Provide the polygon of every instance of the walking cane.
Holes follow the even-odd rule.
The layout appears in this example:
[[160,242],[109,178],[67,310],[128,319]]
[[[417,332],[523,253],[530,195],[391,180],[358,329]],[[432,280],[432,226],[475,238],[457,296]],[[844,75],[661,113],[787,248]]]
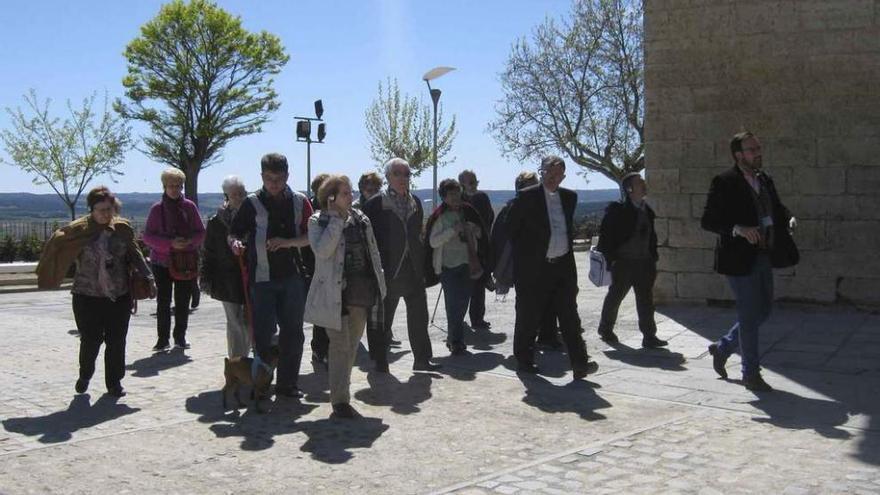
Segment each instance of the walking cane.
[[430,325],[446,333],[447,331],[446,329],[434,324],[434,321],[439,304],[439,302],[443,294],[443,290],[442,286],[441,286],[433,312],[430,321]]

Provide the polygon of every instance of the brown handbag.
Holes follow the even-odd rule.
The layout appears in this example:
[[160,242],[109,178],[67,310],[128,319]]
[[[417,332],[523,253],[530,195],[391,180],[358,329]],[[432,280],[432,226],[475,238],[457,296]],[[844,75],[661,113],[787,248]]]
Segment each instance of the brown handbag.
[[170,276],[173,280],[180,281],[185,281],[197,279],[199,272],[199,255],[197,251],[178,251],[172,250],[170,254],[168,267]]
[[142,300],[151,298],[151,285],[149,280],[133,267],[130,267],[129,278],[129,290],[130,295],[133,300]]

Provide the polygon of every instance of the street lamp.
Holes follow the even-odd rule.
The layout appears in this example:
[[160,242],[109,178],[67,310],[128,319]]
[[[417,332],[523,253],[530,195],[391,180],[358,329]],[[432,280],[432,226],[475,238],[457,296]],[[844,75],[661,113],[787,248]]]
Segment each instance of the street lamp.
[[[307,174],[305,190],[310,193],[311,174],[310,159],[310,146],[313,142],[322,143],[326,135],[326,125],[323,121],[322,117],[324,112],[323,107],[322,100],[319,99],[314,102],[314,104],[316,118],[304,117],[293,117],[297,119],[296,126],[296,141],[307,143]],[[315,121],[322,122],[318,125],[317,134],[318,141],[312,141],[311,136],[311,121]]]
[[439,101],[441,94],[441,90],[431,87],[430,81],[440,77],[455,69],[454,67],[439,66],[430,70],[423,75],[423,79],[427,84],[433,104],[433,197],[432,208],[438,204],[437,191],[438,147],[438,131],[437,110]]

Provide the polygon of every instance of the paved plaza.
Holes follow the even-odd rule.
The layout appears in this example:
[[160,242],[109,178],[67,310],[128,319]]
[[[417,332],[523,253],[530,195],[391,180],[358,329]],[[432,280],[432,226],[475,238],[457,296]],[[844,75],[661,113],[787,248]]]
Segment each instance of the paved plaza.
[[[765,376],[776,392],[756,395],[738,384],[738,359],[727,362],[732,381],[718,380],[705,347],[731,324],[733,309],[699,306],[669,306],[658,309],[659,337],[670,340],[669,350],[641,350],[632,295],[625,300],[617,330],[623,343],[615,348],[603,344],[595,333],[604,292],[585,282],[585,253],[579,253],[582,287],[578,302],[590,352],[600,369],[586,381],[572,382],[564,353],[548,351],[539,356],[540,376],[518,376],[510,359],[514,314],[514,293],[504,302],[487,297],[487,319],[494,323],[490,332],[469,333],[470,355],[450,358],[443,344],[445,325],[442,300],[430,332],[442,371],[433,373],[412,373],[402,306],[395,322],[396,337],[405,341],[393,354],[390,374],[375,374],[364,351],[352,378],[353,405],[364,417],[354,420],[331,420],[326,372],[312,368],[306,349],[301,386],[307,394],[303,400],[277,399],[267,415],[248,409],[222,411],[220,391],[226,344],[222,306],[206,297],[190,321],[191,350],[153,355],[149,350],[155,341],[154,302],[143,302],[128,331],[126,397],[116,400],[103,395],[102,362],[87,394],[75,396],[77,340],[67,291],[0,295],[4,357],[0,364],[0,493],[380,493],[399,494],[448,493],[475,494],[546,493],[778,493],[783,494],[880,493],[880,315],[836,308],[779,306],[761,336]],[[430,311],[437,300],[437,287],[429,290]]]

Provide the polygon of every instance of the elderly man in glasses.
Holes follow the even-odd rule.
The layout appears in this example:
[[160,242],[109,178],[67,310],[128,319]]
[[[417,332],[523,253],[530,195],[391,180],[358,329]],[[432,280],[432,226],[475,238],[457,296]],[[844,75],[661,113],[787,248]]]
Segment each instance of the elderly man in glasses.
[[414,359],[413,369],[417,371],[432,371],[440,367],[430,363],[432,348],[428,333],[428,311],[424,280],[424,249],[421,238],[424,215],[421,200],[410,192],[411,171],[408,162],[400,158],[393,158],[384,164],[388,188],[370,199],[363,205],[363,211],[368,217],[373,227],[381,258],[387,287],[387,293],[381,317],[384,321],[380,328],[376,328],[376,315],[369,315],[374,324],[367,324],[368,342],[371,358],[375,361],[377,371],[388,372],[387,345],[390,340],[392,322],[399,301],[402,297],[406,305],[408,336]]

